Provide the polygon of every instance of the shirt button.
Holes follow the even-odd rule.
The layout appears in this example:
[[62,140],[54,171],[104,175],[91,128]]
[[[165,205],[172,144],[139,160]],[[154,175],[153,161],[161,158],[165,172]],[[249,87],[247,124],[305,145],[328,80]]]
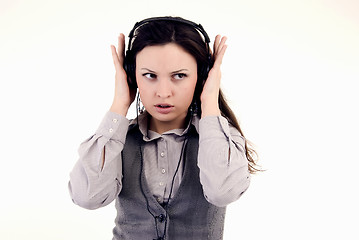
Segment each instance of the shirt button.
[[112,127],[111,129],[110,127],[109,132],[112,133],[113,131]]
[[164,157],[165,153],[164,155],[164,152],[161,152],[160,155],[162,157]]
[[162,182],[160,182],[159,185],[162,186],[165,184]]
[[166,174],[166,171],[163,167],[161,171],[163,175],[165,172]]
[[112,120],[114,123],[117,123],[118,120],[115,118]]

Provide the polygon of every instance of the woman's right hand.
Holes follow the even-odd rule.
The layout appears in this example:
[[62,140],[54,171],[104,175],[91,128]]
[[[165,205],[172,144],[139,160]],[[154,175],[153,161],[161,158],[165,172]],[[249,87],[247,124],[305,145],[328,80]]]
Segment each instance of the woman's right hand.
[[125,56],[125,36],[121,33],[118,38],[118,47],[116,52],[116,46],[111,45],[112,56],[115,69],[116,73],[115,74],[115,92],[113,102],[110,111],[126,116],[129,107],[135,98],[137,89],[129,88],[127,81],[127,75],[123,67],[124,60]]

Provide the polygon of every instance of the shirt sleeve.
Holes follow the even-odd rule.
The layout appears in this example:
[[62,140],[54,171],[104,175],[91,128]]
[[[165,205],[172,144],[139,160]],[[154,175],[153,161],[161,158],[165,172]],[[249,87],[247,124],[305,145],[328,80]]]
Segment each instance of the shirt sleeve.
[[[122,188],[122,163],[121,154],[125,141],[129,123],[128,119],[114,112],[108,111],[104,117],[100,125],[94,135],[82,142],[78,150],[79,158],[70,174],[70,180],[68,185],[71,197],[74,203],[82,207],[89,209],[95,209],[106,205],[113,201],[120,192]],[[103,161],[104,154],[104,163]]]
[[199,121],[199,141],[198,164],[200,171],[200,180],[203,187],[204,194],[207,201],[217,206],[223,207],[236,200],[244,193],[249,186],[250,180],[250,174],[248,170],[248,161],[245,152],[245,140],[241,135],[238,130],[228,123],[227,119],[221,116],[207,116]]

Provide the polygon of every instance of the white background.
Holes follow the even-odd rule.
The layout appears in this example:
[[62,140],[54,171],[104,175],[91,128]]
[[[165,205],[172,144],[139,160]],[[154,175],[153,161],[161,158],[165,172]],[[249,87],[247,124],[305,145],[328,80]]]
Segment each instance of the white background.
[[223,64],[222,87],[239,118],[245,135],[256,144],[261,164],[267,171],[254,176],[250,188],[241,199],[228,207],[225,228],[225,239],[359,239],[357,228],[359,212],[358,205],[358,123],[359,37],[359,2],[355,0],[277,0],[217,1],[209,0],[191,1],[152,0],[104,1],[58,0],[0,0],[0,137],[1,141],[0,206],[0,239],[72,240],[85,239],[90,240],[111,239],[116,211],[113,204],[105,208],[91,211],[80,208],[72,203],[67,190],[68,175],[77,159],[77,148],[84,139],[93,134],[112,101],[114,74],[109,44],[116,44],[117,35],[121,32],[128,34],[135,22],[148,17],[169,15],[183,17],[202,24],[213,41],[217,33],[228,36],[228,48]]

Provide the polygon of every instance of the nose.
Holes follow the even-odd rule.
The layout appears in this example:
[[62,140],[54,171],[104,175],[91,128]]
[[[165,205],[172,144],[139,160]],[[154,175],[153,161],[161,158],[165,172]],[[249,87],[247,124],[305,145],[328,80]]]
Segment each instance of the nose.
[[164,79],[160,80],[159,80],[156,93],[158,97],[163,98],[167,98],[171,96],[172,95],[172,91],[171,87],[170,80]]

